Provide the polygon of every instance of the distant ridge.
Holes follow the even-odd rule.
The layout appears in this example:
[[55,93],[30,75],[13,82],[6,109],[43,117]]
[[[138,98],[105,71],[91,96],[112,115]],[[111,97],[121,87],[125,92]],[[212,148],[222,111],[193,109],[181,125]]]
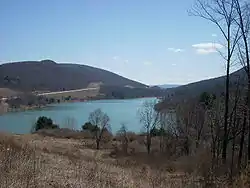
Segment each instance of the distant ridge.
[[59,91],[77,89],[86,88],[89,84],[93,83],[100,82],[105,86],[129,86],[137,88],[143,88],[147,87],[146,85],[126,78],[119,75],[106,70],[101,69],[85,65],[65,63],[61,64],[55,62],[51,60],[44,60],[40,61],[27,61],[8,63],[0,65],[0,88],[9,88],[18,90],[23,91],[32,91],[36,90],[47,91]]
[[[192,83],[174,88],[170,88],[168,89],[168,93],[176,97],[174,98],[185,98],[194,97],[199,95],[203,92],[208,92],[216,94],[222,94],[225,90],[225,84],[226,76],[223,76],[215,78],[200,81]],[[237,83],[239,82],[240,86],[240,87],[244,87],[246,84],[246,75],[245,70],[242,68],[230,74],[230,88],[233,89],[235,88]]]

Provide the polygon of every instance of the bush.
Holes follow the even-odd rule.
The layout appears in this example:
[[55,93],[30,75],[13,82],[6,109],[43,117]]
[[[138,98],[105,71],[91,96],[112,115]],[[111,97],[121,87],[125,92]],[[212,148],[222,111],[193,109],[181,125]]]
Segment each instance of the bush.
[[42,116],[40,117],[39,117],[35,125],[35,131],[37,131],[41,129],[55,129],[59,128],[59,126],[54,124],[53,123],[52,119],[50,118],[44,117],[46,116]]
[[[90,135],[88,137],[91,135],[91,138],[94,138],[97,131],[98,133],[100,130],[100,128],[96,126],[91,124],[90,122],[86,122],[82,127],[82,131],[86,133],[86,134],[89,133]],[[106,128],[103,129],[102,137],[102,141],[105,143],[106,143],[110,142],[113,138],[113,136],[111,132]]]
[[166,135],[166,131],[162,128],[158,128],[154,127],[151,131],[151,135],[154,136],[162,136]]
[[90,131],[92,133],[96,131],[97,128],[99,131],[99,127],[96,126],[91,124],[90,122],[86,122],[82,127],[82,130],[85,131]]
[[[129,142],[133,142],[134,140],[138,140],[136,139],[140,136],[135,133],[130,131],[129,130],[126,134],[127,137]],[[124,135],[123,135],[119,132],[118,132],[115,137],[115,139],[114,137],[115,141],[120,141],[124,140]]]

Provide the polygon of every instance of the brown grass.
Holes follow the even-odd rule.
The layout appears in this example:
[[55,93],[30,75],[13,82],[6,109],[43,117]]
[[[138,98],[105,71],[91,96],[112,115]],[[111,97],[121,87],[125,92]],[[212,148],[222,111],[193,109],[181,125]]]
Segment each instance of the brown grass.
[[[89,139],[61,138],[35,134],[29,135],[14,135],[0,134],[0,187],[39,187],[51,187],[98,188],[112,188],[116,187],[123,188],[150,188],[155,187],[159,188],[204,187],[204,183],[192,171],[189,175],[182,171],[183,166],[178,166],[176,161],[168,161],[161,163],[163,157],[155,154],[151,156],[146,155],[136,149],[134,154],[123,156],[113,158],[109,156],[111,149],[103,149],[99,151],[89,148]],[[133,139],[130,146],[137,142],[139,148],[139,142]],[[243,176],[244,181],[248,178],[245,173]],[[240,178],[238,182],[244,182]],[[141,145],[141,149],[145,146]],[[236,187],[240,187],[239,183]]]
[[248,168],[240,174],[241,175],[237,177],[234,182],[232,187],[235,188],[237,188],[250,187],[250,166],[248,166]]
[[1,187],[32,187],[36,185],[36,178],[39,172],[40,167],[39,166],[39,160],[36,155],[37,153],[24,142],[20,143],[11,136],[2,134],[0,136],[0,173],[1,171],[0,177]]

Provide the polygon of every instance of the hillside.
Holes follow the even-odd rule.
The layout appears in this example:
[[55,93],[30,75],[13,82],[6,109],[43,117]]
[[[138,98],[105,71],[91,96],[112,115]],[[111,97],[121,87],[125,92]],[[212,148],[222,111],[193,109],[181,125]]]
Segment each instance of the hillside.
[[111,86],[107,86],[105,87],[101,87],[100,90],[101,93],[105,94],[105,98],[113,98],[122,99],[131,98],[150,97],[161,97],[166,96],[166,89],[162,89],[157,87],[147,88],[133,88],[121,87]]
[[[212,93],[219,94],[223,93],[225,90],[225,84],[226,76],[222,76],[220,77],[214,78],[200,81],[185,85],[174,88],[171,88],[167,89],[167,91],[168,95],[172,95],[176,98],[185,98],[199,95],[203,92],[208,92]],[[230,86],[233,90],[235,87],[238,82],[238,78],[241,87],[245,85],[246,81],[246,76],[245,72],[242,67],[242,69],[236,71],[230,74]]]
[[8,88],[0,88],[0,98],[3,97],[8,97],[15,96],[22,93],[15,91]]
[[116,86],[125,86],[127,85],[138,88],[142,88],[146,86],[146,85],[133,81],[123,77],[116,74],[102,69],[91,67],[86,65],[72,64],[60,64],[50,60],[45,60],[41,61],[31,61],[8,63],[0,65],[0,88],[9,88],[17,90],[26,91],[40,90],[45,91],[58,91],[76,89],[86,88],[90,83],[95,82],[102,82],[105,87],[105,85]]
[[165,89],[171,88],[175,88],[181,85],[173,84],[164,84],[162,85],[158,85],[158,87]]

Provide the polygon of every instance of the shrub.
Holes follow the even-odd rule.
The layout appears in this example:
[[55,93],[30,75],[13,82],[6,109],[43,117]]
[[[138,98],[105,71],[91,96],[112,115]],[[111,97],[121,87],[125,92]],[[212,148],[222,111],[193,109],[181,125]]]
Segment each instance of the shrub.
[[162,136],[166,135],[166,131],[162,128],[158,128],[154,127],[151,131],[152,132],[150,132],[152,136]]
[[99,128],[97,126],[93,125],[89,122],[87,122],[82,126],[82,130],[85,131],[95,132],[97,128],[99,131]]
[[[134,140],[138,140],[136,139],[140,136],[135,133],[130,131],[129,131],[127,132],[126,133],[126,137],[127,137],[129,142],[133,142]],[[115,137],[115,139],[114,137],[115,141],[123,141],[124,139],[124,135],[121,134],[121,132],[118,132]]]
[[[96,138],[96,134],[100,134],[100,128],[94,125],[89,122],[86,122],[82,127],[82,131],[85,133],[86,137]],[[102,137],[101,142],[105,143],[109,143],[113,138],[113,136],[111,132],[106,128],[103,128],[102,133]],[[87,134],[89,133],[89,135],[86,135]]]
[[102,137],[102,141],[105,143],[110,143],[108,142],[112,141],[113,137],[112,133],[106,129],[104,129]]
[[46,116],[42,116],[40,117],[39,117],[35,125],[35,131],[37,131],[41,129],[55,129],[59,128],[59,126],[54,124],[53,123],[52,119],[50,118],[44,117]]
[[136,133],[129,131],[128,130],[127,135],[130,143],[131,142],[132,142],[137,139],[138,135],[137,137]]

